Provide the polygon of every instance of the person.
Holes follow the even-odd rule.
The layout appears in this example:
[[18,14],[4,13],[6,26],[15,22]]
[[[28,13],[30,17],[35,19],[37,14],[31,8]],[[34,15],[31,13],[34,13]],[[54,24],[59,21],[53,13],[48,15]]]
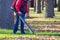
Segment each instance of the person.
[[[28,1],[24,0],[14,0],[13,4],[12,2],[12,6],[15,10],[16,14],[16,21],[13,32],[15,35],[18,29],[19,21],[20,20],[20,26],[21,34],[25,34],[24,29],[24,23],[19,19],[19,15],[20,16],[24,19],[22,20],[25,20],[25,16],[27,16],[28,10]],[[26,1],[26,5],[22,6],[24,7],[25,6],[26,7],[24,11],[25,12],[21,11],[21,7],[24,3],[24,1]]]

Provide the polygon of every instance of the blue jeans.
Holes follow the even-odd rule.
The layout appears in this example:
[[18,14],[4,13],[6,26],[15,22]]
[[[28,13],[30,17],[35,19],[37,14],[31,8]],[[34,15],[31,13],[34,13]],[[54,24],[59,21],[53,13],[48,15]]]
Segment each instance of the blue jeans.
[[20,15],[24,21],[25,19],[25,13],[20,14],[16,13],[16,22],[14,27],[14,31],[12,32],[16,33],[18,29],[19,21],[21,22],[20,26],[21,30],[20,28],[21,32],[21,33],[25,33],[24,30],[24,24],[19,18]]

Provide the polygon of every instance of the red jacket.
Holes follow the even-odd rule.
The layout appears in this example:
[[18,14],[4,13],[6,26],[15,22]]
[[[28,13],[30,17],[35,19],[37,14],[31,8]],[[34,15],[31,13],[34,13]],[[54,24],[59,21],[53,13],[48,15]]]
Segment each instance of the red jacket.
[[[21,11],[20,10],[20,8],[23,2],[23,0],[14,0],[14,3],[13,1],[12,6],[15,6],[17,12]],[[26,7],[26,11],[24,12],[28,13],[28,3],[27,1]]]

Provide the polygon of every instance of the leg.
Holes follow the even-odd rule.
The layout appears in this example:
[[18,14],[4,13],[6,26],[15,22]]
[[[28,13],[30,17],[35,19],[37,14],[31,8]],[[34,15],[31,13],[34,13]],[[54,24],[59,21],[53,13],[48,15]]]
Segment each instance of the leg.
[[14,32],[15,35],[18,29],[19,20],[19,16],[20,15],[16,14],[16,21],[13,32]]
[[[21,20],[21,33],[24,34],[25,34],[24,29],[24,24]],[[25,19],[25,13],[22,13],[21,16],[23,19],[24,21]]]

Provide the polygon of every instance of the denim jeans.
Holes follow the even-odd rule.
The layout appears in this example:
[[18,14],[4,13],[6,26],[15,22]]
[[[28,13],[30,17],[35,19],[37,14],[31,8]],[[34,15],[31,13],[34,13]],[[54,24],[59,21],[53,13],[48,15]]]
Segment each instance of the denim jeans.
[[20,20],[20,29],[21,33],[24,33],[24,24],[19,18],[20,15],[24,21],[25,19],[25,13],[20,14],[16,13],[16,21],[13,32],[16,33],[18,29],[19,22]]

